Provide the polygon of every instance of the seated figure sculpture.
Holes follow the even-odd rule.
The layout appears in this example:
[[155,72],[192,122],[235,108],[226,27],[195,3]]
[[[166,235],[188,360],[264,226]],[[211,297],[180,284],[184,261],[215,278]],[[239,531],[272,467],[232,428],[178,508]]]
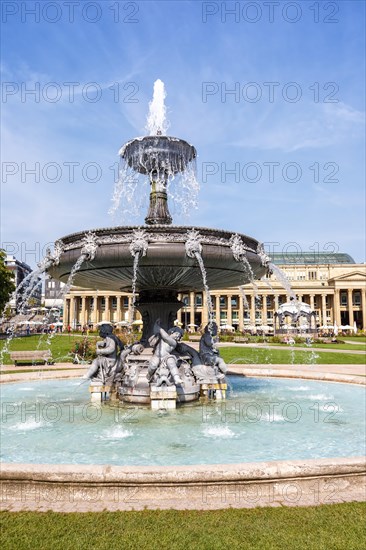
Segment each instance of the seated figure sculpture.
[[123,349],[123,345],[119,338],[113,334],[113,329],[111,325],[107,324],[101,324],[99,334],[103,340],[97,342],[97,347],[96,351],[97,357],[93,361],[91,366],[86,374],[82,378],[87,380],[88,379],[99,385],[112,385],[116,374],[118,373],[121,367],[119,359],[119,354]]
[[172,327],[167,333],[160,325],[160,319],[157,319],[154,326],[154,334],[150,337],[149,342],[153,349],[153,355],[149,362],[148,368],[147,379],[150,383],[155,378],[154,382],[157,386],[177,384],[182,384],[182,380],[179,375],[177,364],[177,356],[171,354],[176,348],[180,340],[183,335],[183,331],[178,327]]
[[214,368],[215,374],[218,380],[224,379],[227,371],[227,367],[223,359],[219,356],[219,352],[215,345],[215,341],[214,339],[217,335],[218,329],[216,323],[212,322],[210,328],[210,324],[206,325],[204,332],[200,340],[199,350],[199,354],[202,361],[203,365],[209,366]]
[[124,385],[131,387],[135,386],[137,382],[139,375],[140,369],[139,365],[134,362],[133,359],[144,351],[144,346],[139,342],[135,342],[135,343],[125,346],[124,350],[121,352],[120,357],[121,369],[118,376],[122,379],[123,376]]

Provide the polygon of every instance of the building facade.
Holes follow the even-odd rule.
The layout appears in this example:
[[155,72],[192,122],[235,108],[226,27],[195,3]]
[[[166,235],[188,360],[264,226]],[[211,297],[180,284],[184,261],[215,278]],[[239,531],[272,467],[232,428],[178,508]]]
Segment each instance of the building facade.
[[[329,325],[357,325],[358,329],[366,330],[366,273],[365,264],[356,264],[348,254],[332,254],[316,255],[312,253],[304,253],[300,256],[288,254],[272,254],[272,260],[283,272],[289,281],[293,291],[299,300],[308,304],[315,313],[317,327]],[[211,298],[215,319],[218,325],[229,325],[241,331],[250,326],[268,325],[273,327],[275,313],[281,304],[287,301],[289,297],[283,287],[272,274],[252,284],[245,285],[240,288],[229,288],[211,292]],[[75,328],[85,325],[95,326],[99,322],[104,321],[129,323],[140,318],[140,314],[133,307],[131,294],[89,290],[73,287],[65,297],[63,322],[65,327],[69,325]],[[191,292],[178,295],[184,306],[178,311],[177,318],[184,328],[195,325],[200,327],[208,323],[207,300],[204,292]]]
[[63,305],[63,299],[59,297],[62,296],[62,288],[66,285],[60,281],[51,278],[46,275],[45,281],[44,304],[46,308],[54,308],[58,307],[58,308],[62,309]]

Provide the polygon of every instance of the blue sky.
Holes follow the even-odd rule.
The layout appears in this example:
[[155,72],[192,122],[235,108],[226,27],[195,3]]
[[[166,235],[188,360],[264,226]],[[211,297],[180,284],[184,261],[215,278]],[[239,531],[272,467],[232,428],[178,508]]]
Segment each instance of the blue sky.
[[[166,83],[170,133],[194,144],[198,151],[199,207],[188,220],[175,215],[174,222],[240,231],[267,243],[270,250],[331,250],[348,252],[359,262],[365,261],[364,172],[365,129],[364,97],[365,3],[360,1],[318,2],[201,2],[180,1],[106,2],[73,2],[73,22],[68,2],[2,2],[2,200],[1,245],[33,266],[47,243],[78,230],[117,225],[109,215],[118,150],[125,141],[143,134],[154,82],[158,77]],[[38,163],[37,175],[26,173]],[[74,178],[70,178],[71,162],[74,166]],[[236,169],[237,174],[224,173]]]

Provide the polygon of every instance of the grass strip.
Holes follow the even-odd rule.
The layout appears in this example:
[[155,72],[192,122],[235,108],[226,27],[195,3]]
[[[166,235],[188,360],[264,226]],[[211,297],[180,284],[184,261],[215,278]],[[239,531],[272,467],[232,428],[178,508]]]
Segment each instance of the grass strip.
[[119,549],[184,550],[191,548],[199,550],[243,550],[247,549],[270,550],[294,549],[327,550],[364,549],[366,509],[365,503],[345,503],[311,507],[292,508],[288,507],[244,509],[232,509],[209,511],[185,511],[163,510],[134,512],[68,513],[2,512],[0,516],[2,525],[1,536],[1,550],[28,550],[33,547],[42,550],[54,549],[101,550]]

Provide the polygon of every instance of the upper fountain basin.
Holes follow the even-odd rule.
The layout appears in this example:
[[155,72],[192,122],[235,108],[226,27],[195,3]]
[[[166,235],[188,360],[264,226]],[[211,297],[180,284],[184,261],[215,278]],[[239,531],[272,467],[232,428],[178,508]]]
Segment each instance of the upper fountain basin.
[[[203,289],[201,272],[196,259],[187,256],[185,248],[187,233],[193,227],[156,225],[139,227],[129,226],[92,230],[97,239],[98,246],[94,259],[83,263],[73,280],[75,286],[94,289],[131,292],[131,283],[133,276],[133,257],[130,250],[130,245],[134,237],[134,231],[144,229],[148,247],[146,255],[141,257],[139,261],[136,290],[167,289],[178,291],[198,291]],[[219,289],[238,286],[249,282],[249,275],[242,263],[235,260],[230,246],[231,232],[216,229],[196,228],[200,235],[200,242],[202,246],[202,256],[207,274],[207,281],[210,289]],[[87,232],[79,232],[63,237],[60,241],[63,247],[63,251],[59,259],[59,263],[48,270],[49,275],[66,283],[73,266],[82,253],[83,239]],[[239,235],[245,245],[254,251],[247,251],[247,258],[253,272],[254,278],[261,278],[268,269],[262,265],[262,261],[256,251],[259,242],[245,235]]]
[[128,142],[120,149],[119,153],[129,166],[141,174],[152,174],[154,171],[159,173],[163,172],[167,175],[173,175],[178,173],[184,171],[188,163],[196,158],[196,148],[185,141],[181,139],[169,136],[155,135],[136,138]]

